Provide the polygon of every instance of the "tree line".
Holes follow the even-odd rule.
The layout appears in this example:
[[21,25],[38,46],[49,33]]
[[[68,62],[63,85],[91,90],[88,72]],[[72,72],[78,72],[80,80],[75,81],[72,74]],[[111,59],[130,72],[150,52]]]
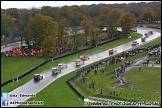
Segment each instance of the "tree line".
[[[46,53],[55,52],[55,47],[59,45],[64,45],[66,47],[69,35],[67,27],[73,27],[80,26],[85,32],[85,40],[87,40],[87,37],[90,36],[92,37],[92,45],[96,45],[99,32],[100,32],[106,24],[110,26],[108,30],[108,35],[112,35],[117,31],[117,26],[122,26],[123,34],[127,36],[127,34],[131,32],[132,28],[135,28],[135,24],[139,21],[146,22],[151,22],[157,20],[161,20],[161,4],[158,2],[152,2],[146,3],[142,2],[140,3],[118,4],[102,4],[94,5],[96,4],[78,6],[76,5],[72,6],[54,7],[46,6],[42,6],[40,10],[34,7],[31,10],[25,9],[10,8],[5,10],[1,8],[1,35],[8,36],[13,35],[18,32],[18,33],[22,33],[25,38],[26,43],[29,45],[32,40],[37,46],[42,47]],[[58,45],[55,44],[58,43]]]

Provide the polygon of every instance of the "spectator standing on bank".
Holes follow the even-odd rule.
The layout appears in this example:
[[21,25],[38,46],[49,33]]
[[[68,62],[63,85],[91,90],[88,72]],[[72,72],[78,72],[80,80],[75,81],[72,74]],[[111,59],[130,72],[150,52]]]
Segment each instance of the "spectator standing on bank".
[[152,68],[154,65],[154,63],[152,63]]
[[139,67],[139,71],[141,71],[141,67]]

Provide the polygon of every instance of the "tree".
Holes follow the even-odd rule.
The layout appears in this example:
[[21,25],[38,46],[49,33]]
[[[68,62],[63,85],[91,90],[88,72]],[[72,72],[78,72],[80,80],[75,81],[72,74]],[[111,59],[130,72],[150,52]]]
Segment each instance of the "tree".
[[88,31],[90,27],[91,23],[91,21],[87,19],[88,20],[85,20],[81,21],[80,26],[81,26],[84,31],[85,29],[86,41],[88,36]]
[[68,32],[65,27],[69,26],[68,25],[66,21],[64,20],[62,20],[58,22],[57,28],[58,32],[57,30],[58,34],[57,35],[58,40],[57,40],[59,45],[62,46],[63,44],[66,45],[67,44],[68,36]]
[[141,16],[141,18],[142,20],[150,22],[150,21],[154,21],[155,19],[155,11],[151,8],[145,8]]
[[91,41],[93,46],[97,45],[98,40],[97,37],[98,32],[98,28],[96,24],[94,19],[91,19],[90,22],[90,26],[88,30],[88,31],[91,36]]
[[35,15],[40,13],[40,9],[37,9],[37,8],[33,6],[31,10],[30,10],[34,19]]
[[121,10],[117,8],[113,8],[112,10],[111,8],[111,11],[109,15],[109,20],[111,21],[110,25],[113,24],[115,24],[116,28],[117,31],[117,23],[121,13]]
[[108,20],[110,13],[110,9],[107,7],[103,6],[100,8],[99,17],[100,21],[103,21],[101,22],[105,25],[103,26],[107,25]]
[[49,6],[42,6],[41,9],[41,14],[45,16],[48,16],[52,17],[55,21],[59,20],[57,18],[57,13],[53,11],[55,10],[51,9],[53,8]]
[[30,20],[31,18],[32,20],[32,14],[29,10],[25,9],[21,9],[20,12],[21,12],[22,20],[22,31],[23,29],[23,32]]
[[96,37],[98,41],[98,36],[99,32],[98,31],[101,31],[102,30],[104,25],[103,26],[102,22],[99,21],[99,18],[95,17],[94,16],[93,21],[94,23],[97,28],[98,28],[97,32],[97,37]]
[[5,13],[1,15],[1,35],[9,36],[10,35],[14,32],[14,28],[16,19],[10,15],[6,13]]
[[118,21],[119,26],[122,28],[122,33],[127,36],[128,33],[131,33],[133,28],[135,28],[135,19],[132,14],[128,12],[123,12],[125,13],[122,13]]
[[22,15],[20,11],[21,10],[19,10],[16,8],[9,8],[9,10],[8,8],[6,12],[16,19],[14,28],[15,30],[15,32],[22,32],[23,31],[22,27],[23,29],[22,25],[23,21],[22,23]]
[[115,34],[116,30],[115,26],[113,25],[115,24],[111,24],[109,28],[108,29],[108,35],[112,35],[111,36]]
[[34,39],[35,44],[40,46],[42,41],[43,41],[46,36],[53,36],[55,39],[58,34],[58,30],[57,26],[58,24],[57,22],[52,20],[52,18],[48,16],[44,16],[40,14],[36,14],[36,16],[30,20],[30,21],[25,29],[24,34],[25,32],[26,40],[27,41],[31,41],[29,40]]
[[41,41],[41,47],[43,51],[43,53],[44,55],[49,57],[53,56],[56,52],[56,47],[55,49],[56,45],[56,38],[55,38],[52,36],[46,36],[43,41],[42,43]]
[[156,20],[159,21],[161,21],[161,8],[158,8],[156,12],[155,11],[156,16]]

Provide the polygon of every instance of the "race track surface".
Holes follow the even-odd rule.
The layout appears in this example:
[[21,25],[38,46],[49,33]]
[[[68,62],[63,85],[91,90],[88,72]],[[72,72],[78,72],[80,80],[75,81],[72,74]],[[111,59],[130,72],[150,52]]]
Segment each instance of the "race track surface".
[[[11,50],[12,48],[16,48],[21,46],[21,40],[20,42],[19,40],[18,42],[7,44],[7,47],[4,45],[1,46],[1,53],[4,52]],[[24,43],[26,41],[22,41],[23,43],[22,45],[26,45]]]
[[[16,95],[25,94],[36,94],[47,86],[54,81],[62,76],[63,76],[79,68],[76,68],[74,62],[72,63],[67,64],[68,68],[62,71],[60,74],[53,76],[51,71],[49,71],[45,73],[41,74],[43,75],[43,80],[40,81],[36,83],[36,81],[35,83],[31,77],[31,79],[30,81],[14,90],[9,93],[10,94],[18,94]],[[85,65],[83,66],[93,63],[95,61],[97,61],[107,57],[109,57],[108,51],[104,51],[104,52],[99,53],[92,56],[90,56],[88,61],[85,61]],[[112,48],[118,52],[116,53],[124,52],[122,51],[127,50],[131,48],[132,48],[132,42],[130,42],[125,44],[124,44],[120,46],[114,48]],[[151,30],[153,31],[153,35],[150,35],[147,39],[146,37],[146,42],[142,42],[144,43],[148,43],[147,42],[152,40],[162,35],[161,34],[161,33],[155,31],[155,30]],[[12,98],[10,97],[8,98],[9,102],[14,101],[25,101],[30,98],[28,97],[29,98],[24,98],[14,97]],[[137,30],[137,32],[142,34],[147,33],[148,30],[149,32],[149,28],[144,28],[138,27]],[[8,107],[15,107],[19,105],[17,104],[15,104],[13,105],[9,103]],[[137,41],[139,44],[140,45],[142,44],[141,39],[137,39]]]

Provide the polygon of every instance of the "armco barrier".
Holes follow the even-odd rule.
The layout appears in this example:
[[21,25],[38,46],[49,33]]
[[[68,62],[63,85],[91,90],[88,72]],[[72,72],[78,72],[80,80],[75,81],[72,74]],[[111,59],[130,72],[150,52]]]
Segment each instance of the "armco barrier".
[[9,79],[11,80],[5,81],[5,82],[1,84],[1,88],[2,87],[7,84],[13,81],[13,79]]
[[69,80],[67,80],[66,83],[68,83],[68,84],[77,94],[81,99],[82,100],[84,100],[84,96],[73,86]]

